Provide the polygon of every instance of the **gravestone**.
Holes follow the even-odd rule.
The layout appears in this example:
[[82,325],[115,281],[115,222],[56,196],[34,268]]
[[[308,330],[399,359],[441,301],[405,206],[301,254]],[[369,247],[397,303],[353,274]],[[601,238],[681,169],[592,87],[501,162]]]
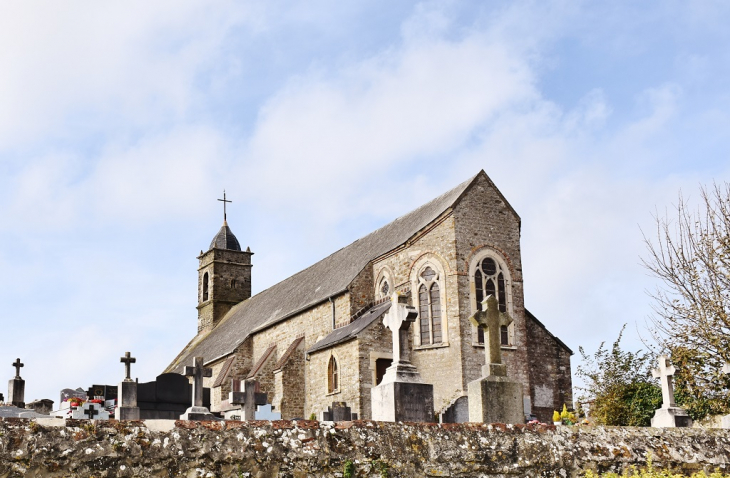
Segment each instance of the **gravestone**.
[[185,366],[185,376],[193,378],[192,395],[192,406],[187,409],[184,414],[180,415],[180,420],[192,420],[196,421],[207,420],[218,420],[215,416],[211,414],[208,408],[203,406],[203,383],[204,377],[212,377],[212,369],[204,367],[204,362],[203,357],[194,357],[194,366]]
[[357,413],[351,413],[351,407],[347,406],[346,402],[332,402],[332,405],[325,411],[321,413],[321,421],[332,421],[336,422],[341,421],[350,421],[359,419]]
[[125,364],[125,377],[123,381],[118,384],[118,405],[114,411],[114,415],[117,420],[140,420],[140,409],[137,404],[137,382],[131,379],[131,364],[136,362],[136,359],[132,357],[130,352],[126,352],[124,357],[120,357],[120,362]]
[[232,390],[229,394],[229,404],[235,408],[224,411],[225,418],[233,417],[234,415],[239,416],[244,420],[255,420],[257,407],[267,404],[267,394],[259,392],[259,383],[255,379],[239,380],[234,379],[232,382]]
[[25,407],[24,396],[25,381],[20,377],[20,368],[24,366],[18,357],[12,365],[16,370],[16,374],[14,378],[9,381],[8,388],[8,398],[10,403],[14,406],[22,409]]
[[654,416],[651,420],[651,427],[691,427],[692,421],[684,409],[676,406],[674,398],[673,381],[673,377],[675,370],[668,357],[664,355],[660,355],[658,359],[658,368],[652,370],[652,375],[660,380],[662,391],[663,403],[661,408],[656,410]]
[[104,408],[103,404],[93,403],[91,401],[87,401],[81,406],[72,410],[71,418],[76,419],[105,420],[109,420],[109,413]]
[[80,387],[76,389],[65,388],[61,390],[60,395],[60,402],[61,404],[71,398],[79,398],[83,400],[87,400],[88,396],[84,390]]
[[89,400],[93,399],[97,399],[105,401],[116,401],[118,397],[118,391],[117,386],[111,385],[98,385],[94,384],[88,389],[86,393]]
[[424,384],[415,366],[410,363],[409,329],[411,324],[415,321],[418,314],[415,308],[406,304],[406,297],[395,293],[391,297],[391,306],[383,319],[383,324],[392,331],[393,351],[393,362],[387,369],[380,384],[371,389],[372,407],[372,419],[382,421],[432,422],[434,418],[434,411],[433,384]]
[[26,410],[31,410],[41,415],[49,415],[53,408],[53,401],[49,399],[43,399],[39,400],[35,400],[25,405]]
[[[177,420],[182,413],[189,407],[192,393],[192,386],[184,375],[173,373],[167,373],[157,376],[155,381],[137,384],[137,405],[140,409],[140,419],[144,420],[153,419],[164,419]],[[203,407],[210,407],[210,388],[203,388]]]
[[513,381],[507,377],[506,365],[502,363],[500,334],[502,326],[509,326],[513,320],[508,313],[499,312],[498,303],[494,295],[490,295],[482,301],[482,310],[470,317],[470,321],[476,326],[484,330],[485,344],[485,364],[482,368],[482,378],[468,383],[469,422],[518,424],[524,423],[525,419],[523,399],[523,387],[521,383]]

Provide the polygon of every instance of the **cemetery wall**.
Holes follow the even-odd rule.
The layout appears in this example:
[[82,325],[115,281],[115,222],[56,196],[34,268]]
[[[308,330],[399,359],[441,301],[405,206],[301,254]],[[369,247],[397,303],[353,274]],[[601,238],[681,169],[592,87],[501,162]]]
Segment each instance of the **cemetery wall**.
[[460,424],[400,424],[377,422],[226,422],[149,421],[145,422],[92,422],[85,420],[68,420],[65,426],[55,426],[23,419],[2,419],[0,423],[0,477],[88,478],[93,477],[248,477],[267,478],[342,477],[347,461],[354,465],[352,477],[423,477],[428,476],[475,477],[577,477],[586,469],[620,472],[633,465],[644,466],[650,455],[655,467],[670,467],[679,473],[730,469],[730,430],[719,430],[587,427],[519,426]]

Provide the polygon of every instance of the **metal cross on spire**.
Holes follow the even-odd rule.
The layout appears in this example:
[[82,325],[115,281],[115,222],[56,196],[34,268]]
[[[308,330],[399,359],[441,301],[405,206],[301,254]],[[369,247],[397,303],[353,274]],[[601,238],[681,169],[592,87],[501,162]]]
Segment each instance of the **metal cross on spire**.
[[15,378],[18,379],[20,379],[20,368],[25,366],[24,365],[24,364],[20,362],[20,360],[18,357],[15,362],[11,365],[16,368],[16,374]]
[[125,364],[125,370],[126,374],[125,381],[131,381],[131,364],[136,362],[136,358],[132,357],[130,352],[126,352],[124,357],[120,357],[120,362]]
[[231,203],[232,201],[226,199],[226,193],[224,188],[224,190],[223,199],[219,199],[217,200],[223,202],[224,210],[224,222],[228,221],[227,220],[226,215],[226,203]]

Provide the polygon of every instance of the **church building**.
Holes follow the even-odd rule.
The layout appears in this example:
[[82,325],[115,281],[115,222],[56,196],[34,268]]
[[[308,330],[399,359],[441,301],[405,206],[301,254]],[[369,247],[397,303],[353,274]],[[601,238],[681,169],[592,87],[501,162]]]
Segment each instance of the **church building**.
[[485,359],[483,334],[468,319],[481,308],[482,299],[491,294],[497,298],[499,309],[512,317],[512,324],[501,329],[502,356],[510,378],[523,384],[525,411],[548,423],[554,411],[572,403],[571,350],[525,308],[520,242],[521,219],[483,170],[449,191],[262,292],[251,297],[252,251],[242,248],[225,220],[207,251],[198,256],[198,333],[165,370],[179,373],[199,355],[214,372],[204,385],[211,388],[211,411],[225,409],[233,380],[256,379],[273,407],[284,419],[317,417],[334,402],[345,402],[361,419],[371,419],[371,388],[379,383],[392,358],[392,333],[382,325],[382,317],[390,306],[389,296],[396,290],[419,312],[410,334],[411,362],[416,366],[424,382],[434,385],[434,410],[447,421],[467,421],[467,383],[480,378]]

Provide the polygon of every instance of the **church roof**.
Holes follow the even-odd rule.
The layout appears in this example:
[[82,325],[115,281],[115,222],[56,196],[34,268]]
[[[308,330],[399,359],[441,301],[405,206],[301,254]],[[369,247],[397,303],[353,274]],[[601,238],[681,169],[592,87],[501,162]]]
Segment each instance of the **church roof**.
[[313,345],[306,353],[311,354],[326,349],[354,338],[372,323],[381,318],[390,309],[392,302],[388,300],[375,305],[354,321],[347,325],[334,330],[324,338]]
[[241,251],[240,245],[237,239],[229,227],[226,221],[224,221],[223,225],[211,242],[209,249],[217,248],[218,249],[225,249],[237,251]]
[[196,336],[168,367],[167,371],[177,371],[187,363],[191,363],[192,357],[202,356],[207,364],[233,352],[251,333],[286,319],[344,292],[359,273],[374,259],[402,245],[456,204],[471,184],[480,176],[491,182],[484,171],[480,171],[477,175],[416,209],[352,243],[309,267],[234,306],[214,329],[207,333]]

